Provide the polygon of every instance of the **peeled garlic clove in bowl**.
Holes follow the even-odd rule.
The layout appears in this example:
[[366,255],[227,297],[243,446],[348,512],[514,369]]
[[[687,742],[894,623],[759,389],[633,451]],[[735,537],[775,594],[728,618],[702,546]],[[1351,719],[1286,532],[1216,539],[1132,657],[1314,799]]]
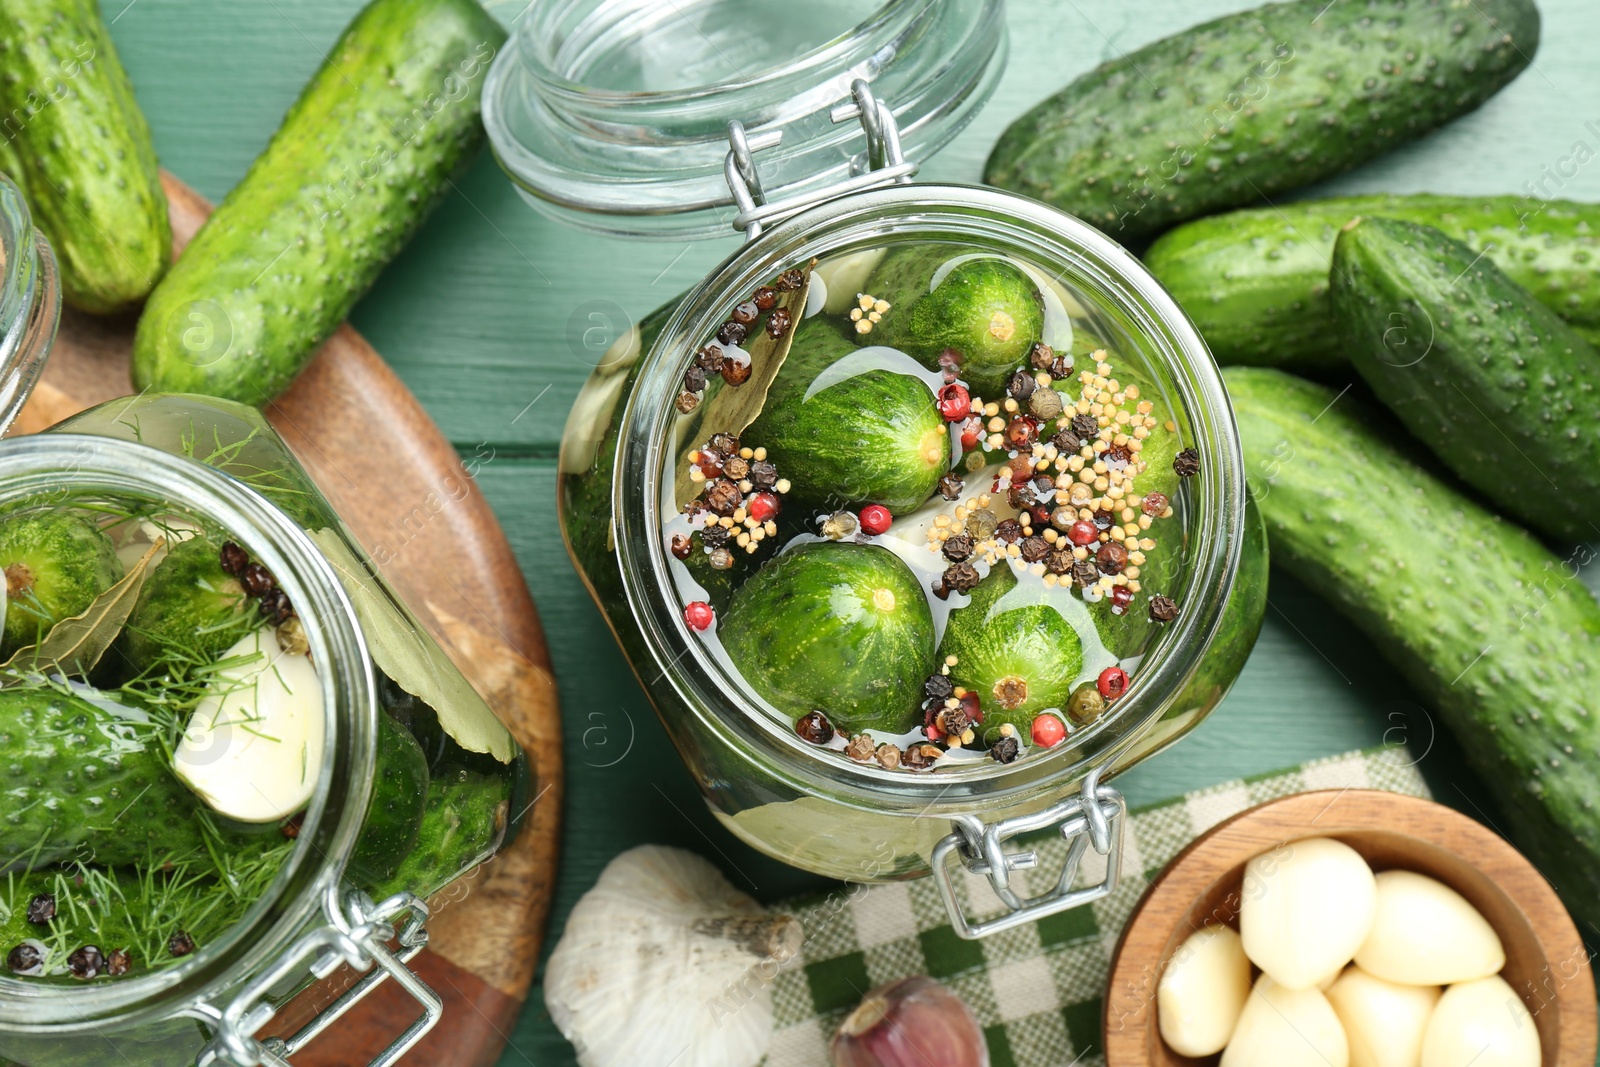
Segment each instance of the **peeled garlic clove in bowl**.
[[1240,930],[1245,954],[1281,987],[1291,990],[1313,989],[1351,960],[1371,932],[1376,904],[1376,883],[1370,868],[1357,852],[1341,842],[1327,838],[1308,838],[1287,843],[1253,858],[1246,866],[1241,893]]
[[1251,970],[1238,933],[1225,926],[1207,926],[1191,935],[1174,954],[1162,973],[1157,993],[1158,1023],[1162,1038],[1172,1050],[1184,1056],[1203,1057],[1217,1053],[1225,1047],[1251,991]]
[[1314,988],[1290,991],[1277,983],[1265,973],[1256,982],[1220,1061],[1220,1067],[1349,1067],[1349,1047],[1342,1025],[1325,995]]
[[794,918],[767,914],[753,899],[733,888],[714,866],[690,852],[659,846],[640,846],[616,856],[574,908],[546,967],[545,1000],[555,1025],[574,1046],[583,1067],[753,1067],[765,1053],[774,1026],[770,980],[799,951],[803,933]]
[[1422,1046],[1421,1067],[1541,1067],[1542,1053],[1537,1027],[1520,996],[1500,977],[1494,976],[1450,986],[1442,995],[1430,1019]]
[[1413,985],[1448,985],[1496,975],[1507,962],[1502,942],[1485,918],[1456,891],[1433,879],[1409,870],[1390,870],[1376,876],[1376,911],[1371,933],[1356,955],[1356,962],[1367,972],[1390,981]]
[[1345,971],[1327,992],[1328,999],[1344,1028],[1350,1048],[1350,1067],[1416,1067],[1420,1060],[1424,1034],[1441,992],[1437,986],[1402,985],[1376,977],[1356,966]]

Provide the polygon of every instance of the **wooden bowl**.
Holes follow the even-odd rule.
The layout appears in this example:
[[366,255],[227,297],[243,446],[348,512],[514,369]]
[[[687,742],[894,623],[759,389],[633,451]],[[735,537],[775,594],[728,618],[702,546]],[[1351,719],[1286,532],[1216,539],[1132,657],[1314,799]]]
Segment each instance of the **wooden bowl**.
[[1194,1059],[1170,1052],[1157,1031],[1156,992],[1163,968],[1190,933],[1205,925],[1220,923],[1235,926],[1244,868],[1249,859],[1284,843],[1311,836],[1334,837],[1358,851],[1376,871],[1401,868],[1428,875],[1455,889],[1481,912],[1501,937],[1508,958],[1501,975],[1523,996],[1540,1034],[1544,1067],[1593,1067],[1598,1032],[1595,992],[1587,948],[1551,886],[1521,854],[1494,832],[1450,808],[1419,798],[1373,790],[1332,790],[1298,794],[1264,804],[1224,821],[1195,840],[1158,875],[1129,918],[1114,956],[1105,1001],[1104,1044],[1107,1067],[1199,1067],[1216,1063],[1218,1057]]

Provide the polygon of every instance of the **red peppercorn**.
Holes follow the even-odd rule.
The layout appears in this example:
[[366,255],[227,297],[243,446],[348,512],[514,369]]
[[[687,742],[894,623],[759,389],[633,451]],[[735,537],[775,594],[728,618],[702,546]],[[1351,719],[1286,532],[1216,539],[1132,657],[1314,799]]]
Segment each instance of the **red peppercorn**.
[[959,351],[952,348],[945,348],[939,355],[937,361],[944,378],[948,382],[953,382],[959,377],[964,358]]
[[1051,509],[1048,505],[1040,504],[1030,508],[1030,516],[1034,527],[1042,528],[1050,525]]
[[1102,696],[1109,700],[1114,700],[1125,693],[1130,683],[1129,676],[1120,666],[1112,666],[1102,670],[1097,679],[1097,687]]
[[1046,748],[1052,747],[1060,742],[1066,735],[1066,726],[1059,717],[1048,713],[1042,713],[1034,718],[1031,725],[1031,736],[1034,744]]
[[774,493],[768,492],[762,492],[754,495],[747,503],[747,514],[758,523],[764,523],[778,514],[780,509],[780,501]]
[[1163,516],[1169,505],[1169,499],[1165,494],[1158,492],[1153,492],[1144,496],[1141,502],[1141,510],[1147,515],[1158,517]]
[[1088,520],[1078,520],[1071,525],[1067,532],[1069,540],[1074,544],[1080,546],[1086,546],[1095,542],[1098,538],[1098,531],[1094,523]]
[[1020,452],[1030,451],[1037,440],[1037,424],[1031,417],[1023,416],[1012,419],[1005,427],[1005,440],[1010,449]]
[[944,385],[938,392],[937,406],[943,418],[950,422],[966,419],[971,412],[970,394],[964,386],[956,383]]
[[1125,585],[1113,586],[1110,595],[1111,611],[1117,615],[1122,615],[1131,603],[1133,595],[1132,591]]
[[752,298],[759,310],[764,311],[770,310],[776,305],[777,295],[774,289],[763,285],[755,290]]
[[878,504],[871,504],[862,508],[859,514],[859,523],[862,530],[869,535],[878,535],[888,531],[892,521],[892,516],[888,508]]
[[961,707],[970,722],[980,724],[984,721],[979,699],[975,693],[968,692],[960,698]]
[[685,620],[692,629],[702,631],[709,629],[714,620],[714,611],[706,602],[696,601],[687,605],[684,612]]

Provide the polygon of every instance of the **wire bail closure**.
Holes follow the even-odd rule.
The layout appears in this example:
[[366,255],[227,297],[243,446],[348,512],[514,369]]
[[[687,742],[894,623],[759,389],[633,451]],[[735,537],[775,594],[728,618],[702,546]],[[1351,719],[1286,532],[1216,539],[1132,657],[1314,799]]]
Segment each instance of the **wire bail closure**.
[[[216,1032],[196,1061],[196,1067],[293,1067],[288,1060],[389,978],[396,980],[424,1010],[368,1067],[391,1067],[435,1026],[443,1014],[443,999],[406,966],[427,945],[427,904],[411,893],[401,892],[375,905],[363,892],[349,888],[340,907],[332,890],[325,907],[333,921],[302,936],[274,965],[251,981],[221,1012],[204,1004],[196,1014]],[[254,1035],[277,1014],[270,995],[275,989],[309,971],[317,980],[330,976],[342,963],[367,974],[291,1037],[258,1039]],[[389,950],[390,940],[398,942],[399,952]],[[396,923],[403,914],[407,920],[397,928]]]
[[920,166],[904,158],[898,126],[890,108],[875,97],[868,82],[858,78],[851,83],[852,101],[838,105],[829,114],[835,124],[857,119],[867,137],[866,169],[832,186],[768,202],[753,156],[755,152],[776,147],[782,142],[783,130],[773,129],[750,135],[738,120],[728,122],[729,149],[723,170],[738,211],[731,225],[746,234],[747,241],[757,238],[765,226],[837,197],[896,184],[909,184]]
[[[958,815],[952,819],[952,832],[936,844],[931,856],[932,874],[957,936],[972,941],[1102,899],[1116,890],[1120,874],[1121,849],[1127,802],[1116,788],[1099,784],[1099,767],[1085,778],[1078,793],[1043,811],[1006,819],[989,826],[975,815]],[[1040,862],[1036,850],[1006,852],[1003,843],[1012,837],[1055,827],[1068,842],[1067,857],[1053,887],[1041,895],[1023,898],[1012,884],[1012,873],[1036,868]],[[969,919],[958,897],[949,860],[953,855],[969,873],[984,876],[1006,910],[997,917],[980,923]],[[1071,888],[1089,846],[1107,858],[1106,875],[1100,883],[1076,889]]]

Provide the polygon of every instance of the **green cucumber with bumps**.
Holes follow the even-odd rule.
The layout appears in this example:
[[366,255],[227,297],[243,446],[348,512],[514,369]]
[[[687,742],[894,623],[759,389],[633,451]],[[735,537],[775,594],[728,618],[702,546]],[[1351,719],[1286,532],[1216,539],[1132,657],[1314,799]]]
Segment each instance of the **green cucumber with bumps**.
[[510,825],[511,788],[503,777],[459,769],[430,781],[415,844],[400,864],[393,877],[373,887],[377,899],[405,890],[427,897],[457,878],[469,864],[485,859],[503,843]]
[[1378,216],[1429,225],[1472,248],[1593,342],[1600,345],[1600,205],[1512,196],[1475,197],[1426,194],[1384,194],[1305,201],[1270,208],[1246,209],[1188,223],[1158,238],[1144,254],[1145,264],[1186,310],[1220,363],[1273,366],[1312,374],[1347,365],[1346,354],[1333,327],[1328,291],[1333,248],[1341,227],[1354,218]]
[[1600,605],[1575,573],[1588,556],[1559,558],[1524,531],[1482,507],[1413,460],[1417,445],[1389,429],[1354,399],[1276,370],[1231,367],[1225,375],[1239,425],[1250,480],[1268,528],[1273,561],[1306,583],[1350,619],[1444,719],[1471,763],[1506,808],[1509,835],[1557,889],[1580,923],[1600,924],[1600,724],[1591,706],[1594,683],[1600,676]]
[[0,689],[0,793],[6,797],[5,811],[0,814],[0,870],[17,870],[70,860],[113,866],[154,861],[204,848],[197,798],[174,777],[156,737],[157,729],[143,712],[115,704],[107,698],[42,686]]
[[1,649],[7,656],[42,639],[57,622],[82,613],[121,577],[123,569],[110,539],[91,520],[63,509],[16,513],[0,521],[0,570],[6,583],[7,593]]
[[0,166],[25,192],[35,224],[49,238],[60,269],[62,295],[69,304],[92,313],[118,312],[146,298],[168,267],[173,240],[151,134],[94,0],[0,0],[0,111],[4,140],[0,142]]
[[206,535],[196,535],[172,546],[145,581],[125,629],[125,651],[135,672],[153,667],[164,658],[179,657],[188,662],[213,662],[259,622],[238,579],[221,568],[219,545]]
[[1032,346],[1041,339],[1044,325],[1044,300],[1033,278],[1018,265],[1001,256],[964,253],[957,246],[917,244],[892,249],[868,278],[870,295],[891,305],[871,331],[854,335],[858,345],[886,345],[904,351],[930,370],[940,370],[940,355],[951,349],[960,358],[960,375],[979,396],[1000,397],[1012,372],[1026,364]]
[[374,885],[394,876],[416,846],[426,817],[430,778],[427,758],[415,737],[386,711],[379,710],[378,717],[377,761],[373,778],[373,791],[350,864],[350,872],[365,885]]
[[1538,46],[1541,19],[1532,0],[1296,0],[1221,17],[1109,60],[1019,118],[1003,133],[985,165],[985,182],[1048,202],[1085,220],[1125,243],[1147,237],[1186,219],[1259,201],[1348,170],[1480,106],[1528,65]]
[[787,550],[740,585],[716,629],[725,650],[751,687],[794,721],[818,709],[842,732],[878,731],[888,737],[907,733],[915,723],[923,684],[933,664],[936,634],[924,591],[910,568],[885,547],[841,542],[812,542]]
[[916,375],[880,368],[849,372],[847,361],[858,350],[819,314],[799,325],[789,353],[770,389],[760,415],[741,436],[747,444],[762,446],[792,487],[788,495],[794,502],[825,508],[878,502],[898,515],[914,510],[928,500],[951,463],[951,441],[947,424],[937,410],[931,387]]
[[1382,401],[1445,465],[1513,518],[1562,540],[1600,540],[1600,351],[1478,253],[1432,228],[1398,220],[1371,218],[1348,223],[1335,244],[1330,294],[1338,328],[1354,366]]
[[200,393],[261,405],[282,392],[398,252],[481,145],[480,99],[483,79],[506,34],[475,0],[372,0],[349,25],[261,155],[214,212],[152,295],[136,332],[132,369],[137,390]]

